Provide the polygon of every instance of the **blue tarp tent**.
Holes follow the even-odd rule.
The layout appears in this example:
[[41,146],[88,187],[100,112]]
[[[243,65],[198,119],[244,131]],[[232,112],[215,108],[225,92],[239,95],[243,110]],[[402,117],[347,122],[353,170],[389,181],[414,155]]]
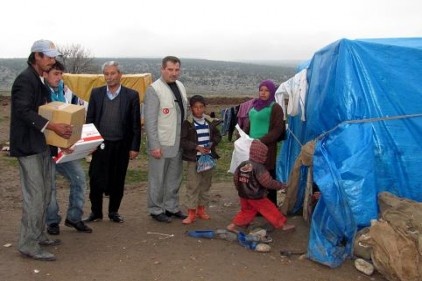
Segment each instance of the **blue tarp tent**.
[[[290,131],[279,156],[277,168],[277,175],[280,180],[286,181],[303,144],[311,140],[316,140],[313,162],[313,181],[320,188],[321,196],[313,212],[308,247],[308,258],[331,267],[339,266],[344,260],[352,255],[353,242],[356,231],[370,224],[370,220],[378,218],[377,193],[387,190],[395,195],[422,202],[422,38],[398,38],[393,39],[338,40],[315,53],[307,69],[308,92],[306,97],[305,110],[306,121],[301,121],[299,115],[288,117]],[[298,193],[299,199],[303,198],[307,168],[303,168],[300,187]]]

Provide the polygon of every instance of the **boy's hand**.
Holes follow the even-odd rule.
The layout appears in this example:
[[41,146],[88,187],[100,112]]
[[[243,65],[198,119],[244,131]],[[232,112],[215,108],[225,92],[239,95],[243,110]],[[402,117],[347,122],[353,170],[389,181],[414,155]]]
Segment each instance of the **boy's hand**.
[[210,148],[203,147],[198,145],[196,148],[196,150],[200,152],[202,154],[206,154],[210,153],[211,149],[210,151]]
[[286,190],[287,188],[287,184],[283,183],[280,183],[283,185],[281,187],[276,190]]

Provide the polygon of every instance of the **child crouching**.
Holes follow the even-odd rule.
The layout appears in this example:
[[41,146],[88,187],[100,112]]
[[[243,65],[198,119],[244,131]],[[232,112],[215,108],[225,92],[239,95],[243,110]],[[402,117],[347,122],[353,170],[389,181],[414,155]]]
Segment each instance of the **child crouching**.
[[296,226],[286,224],[287,219],[267,197],[268,189],[274,189],[279,190],[288,187],[284,184],[273,179],[268,171],[263,164],[266,160],[268,149],[266,145],[258,140],[254,140],[250,146],[249,160],[242,162],[235,171],[233,179],[240,198],[240,202],[241,210],[236,214],[231,223],[226,228],[237,233],[236,226],[244,227],[253,221],[258,212],[270,223],[276,228],[281,228],[284,230],[292,230]]
[[195,221],[196,217],[207,220],[211,217],[206,213],[205,208],[209,203],[209,191],[211,186],[212,180],[213,169],[197,172],[198,162],[199,158],[204,155],[211,156],[215,160],[219,158],[215,150],[215,148],[221,140],[221,134],[209,117],[204,114],[206,105],[205,98],[199,95],[195,95],[190,98],[190,105],[192,116],[190,116],[183,122],[181,132],[181,147],[183,151],[182,157],[187,163],[186,204],[188,208],[188,217],[181,222],[185,224],[189,224]]

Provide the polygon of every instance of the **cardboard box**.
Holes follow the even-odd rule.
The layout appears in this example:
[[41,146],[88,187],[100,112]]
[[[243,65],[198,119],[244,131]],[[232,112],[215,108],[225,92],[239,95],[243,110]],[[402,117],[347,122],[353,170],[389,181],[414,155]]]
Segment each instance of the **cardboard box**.
[[98,145],[99,145],[103,142],[103,138],[99,133],[94,124],[90,123],[91,124],[84,124],[82,130],[82,134],[81,139],[72,146],[73,152],[69,154],[64,153],[60,148],[57,157],[52,157],[57,164],[84,158],[85,157],[90,154],[97,149]]
[[72,134],[69,139],[65,139],[56,134],[55,132],[47,129],[44,132],[46,138],[47,144],[52,145],[58,147],[67,148],[71,146],[78,141],[81,137],[82,127],[85,122],[85,110],[84,106],[62,103],[64,102],[52,102],[45,105],[39,107],[39,114],[42,116],[55,123],[63,123],[68,124],[73,126],[72,130]]

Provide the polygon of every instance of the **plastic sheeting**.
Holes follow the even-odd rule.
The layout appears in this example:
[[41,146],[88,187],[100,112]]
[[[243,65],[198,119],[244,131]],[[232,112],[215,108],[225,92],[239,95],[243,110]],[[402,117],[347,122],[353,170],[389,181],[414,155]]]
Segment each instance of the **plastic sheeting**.
[[[102,86],[106,85],[105,79],[103,74],[75,74],[65,73],[63,76],[64,83],[70,88],[73,93],[83,100],[88,102],[90,97],[91,92],[93,88]],[[144,73],[140,74],[123,74],[121,80],[121,84],[138,92],[141,104],[143,101],[145,92],[147,88],[152,82],[152,75],[149,73]]]
[[[378,218],[377,193],[384,191],[388,191],[398,196],[422,202],[422,38],[397,38],[395,39],[340,40],[329,45],[315,53],[308,67],[308,91],[305,108],[307,122],[300,121],[300,116],[288,118],[290,132],[278,159],[277,174],[279,179],[286,181],[302,144],[313,139],[317,140],[313,163],[313,177],[321,192],[321,196],[313,213],[308,248],[308,258],[331,267],[337,267],[347,258],[352,256],[354,234],[360,229],[371,224],[369,220]],[[302,180],[299,194],[303,194],[306,183]]]

